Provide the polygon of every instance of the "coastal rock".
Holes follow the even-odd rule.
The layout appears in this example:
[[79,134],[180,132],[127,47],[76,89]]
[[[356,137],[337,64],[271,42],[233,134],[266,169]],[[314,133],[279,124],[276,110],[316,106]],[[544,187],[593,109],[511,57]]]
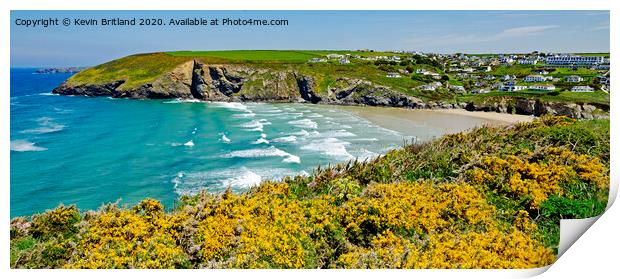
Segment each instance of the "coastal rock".
[[297,82],[299,89],[299,94],[300,92],[302,98],[307,101],[315,104],[321,101],[323,99],[315,92],[314,88],[315,86],[315,82],[314,78],[302,75],[297,78]]

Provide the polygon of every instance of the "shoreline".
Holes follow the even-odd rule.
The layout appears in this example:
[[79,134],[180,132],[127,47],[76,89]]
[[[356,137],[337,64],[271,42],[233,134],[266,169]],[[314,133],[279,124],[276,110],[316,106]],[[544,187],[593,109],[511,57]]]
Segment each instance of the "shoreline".
[[467,131],[477,127],[488,126],[506,126],[515,124],[521,122],[530,122],[537,118],[535,117],[524,115],[477,111],[469,111],[462,109],[411,109],[384,107],[354,106],[335,106],[340,110],[349,112],[374,124],[380,127],[398,132],[408,136],[412,136],[423,141],[429,140],[449,134]]

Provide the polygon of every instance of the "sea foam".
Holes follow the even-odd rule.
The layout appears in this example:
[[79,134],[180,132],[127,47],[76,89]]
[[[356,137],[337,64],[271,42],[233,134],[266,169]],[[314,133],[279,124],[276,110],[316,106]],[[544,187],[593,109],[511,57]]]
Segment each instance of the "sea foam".
[[40,147],[35,145],[35,143],[30,142],[26,140],[14,140],[10,142],[10,150],[13,151],[21,152],[34,151],[44,151],[48,149],[46,148]]

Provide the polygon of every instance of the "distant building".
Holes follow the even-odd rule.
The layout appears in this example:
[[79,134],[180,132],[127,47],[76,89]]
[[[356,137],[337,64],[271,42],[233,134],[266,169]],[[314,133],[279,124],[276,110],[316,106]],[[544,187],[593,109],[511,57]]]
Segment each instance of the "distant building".
[[506,91],[510,92],[526,90],[527,88],[527,86],[519,85],[513,82],[507,82],[509,83],[501,84],[498,86],[500,91]]
[[504,81],[508,81],[515,80],[516,78],[516,76],[512,75],[505,75],[501,77],[500,80]]
[[526,65],[534,65],[538,63],[538,60],[536,59],[521,59],[517,61],[519,63],[517,64]]
[[574,86],[571,88],[571,92],[594,92],[594,88],[593,88],[589,86]]
[[574,75],[569,76],[565,77],[565,79],[567,82],[571,82],[575,83],[578,82],[582,82],[584,79],[580,76]]
[[549,72],[543,69],[544,70],[537,70],[534,72],[540,75],[545,75],[549,74]]
[[425,69],[416,69],[415,73],[417,74],[421,74],[425,75],[429,72]]
[[430,84],[425,84],[427,85],[422,85],[418,87],[420,90],[425,91],[434,91],[438,88],[434,85]]
[[539,75],[528,75],[530,76],[526,76],[524,79],[525,82],[543,82],[547,80],[547,77]]
[[556,89],[557,88],[553,85],[547,84],[538,84],[534,85],[531,85],[527,87],[529,90],[542,91],[552,91]]
[[347,64],[351,63],[348,59],[344,58],[342,59],[340,59],[339,62],[341,64]]
[[309,61],[311,63],[315,63],[324,62],[327,60],[320,58],[310,58]]
[[386,77],[391,78],[399,78],[402,76],[398,73],[394,72],[391,72],[387,73]]
[[326,57],[329,59],[341,59],[345,58],[345,56],[340,54],[328,54]]
[[546,63],[550,65],[596,65],[601,64],[605,61],[604,57],[600,56],[587,56],[565,55],[561,55],[557,56],[546,57]]
[[480,70],[480,71],[484,72],[488,72],[492,71],[492,67],[490,66],[483,66],[485,67],[481,67]]
[[450,85],[450,88],[456,91],[463,92],[465,92],[465,88],[462,86],[454,85]]
[[488,75],[483,78],[486,80],[493,80],[496,78],[492,75]]
[[471,93],[476,94],[480,94],[489,93],[490,91],[489,89],[483,88],[476,88],[471,91]]

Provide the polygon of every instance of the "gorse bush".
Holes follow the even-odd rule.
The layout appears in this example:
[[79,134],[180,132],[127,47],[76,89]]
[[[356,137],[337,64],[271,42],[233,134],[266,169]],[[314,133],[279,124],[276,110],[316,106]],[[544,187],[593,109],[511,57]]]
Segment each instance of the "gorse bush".
[[129,209],[110,204],[98,210],[80,214],[75,207],[62,206],[31,218],[14,218],[11,223],[11,266],[18,268],[528,268],[545,266],[554,262],[559,237],[559,219],[564,217],[581,218],[600,214],[605,208],[609,184],[608,121],[577,121],[555,116],[505,128],[482,127],[469,133],[452,134],[428,143],[409,145],[367,162],[355,161],[316,170],[312,175],[286,178],[279,182],[266,181],[244,193],[201,194],[182,198],[179,206],[167,212],[157,200],[147,199]]

